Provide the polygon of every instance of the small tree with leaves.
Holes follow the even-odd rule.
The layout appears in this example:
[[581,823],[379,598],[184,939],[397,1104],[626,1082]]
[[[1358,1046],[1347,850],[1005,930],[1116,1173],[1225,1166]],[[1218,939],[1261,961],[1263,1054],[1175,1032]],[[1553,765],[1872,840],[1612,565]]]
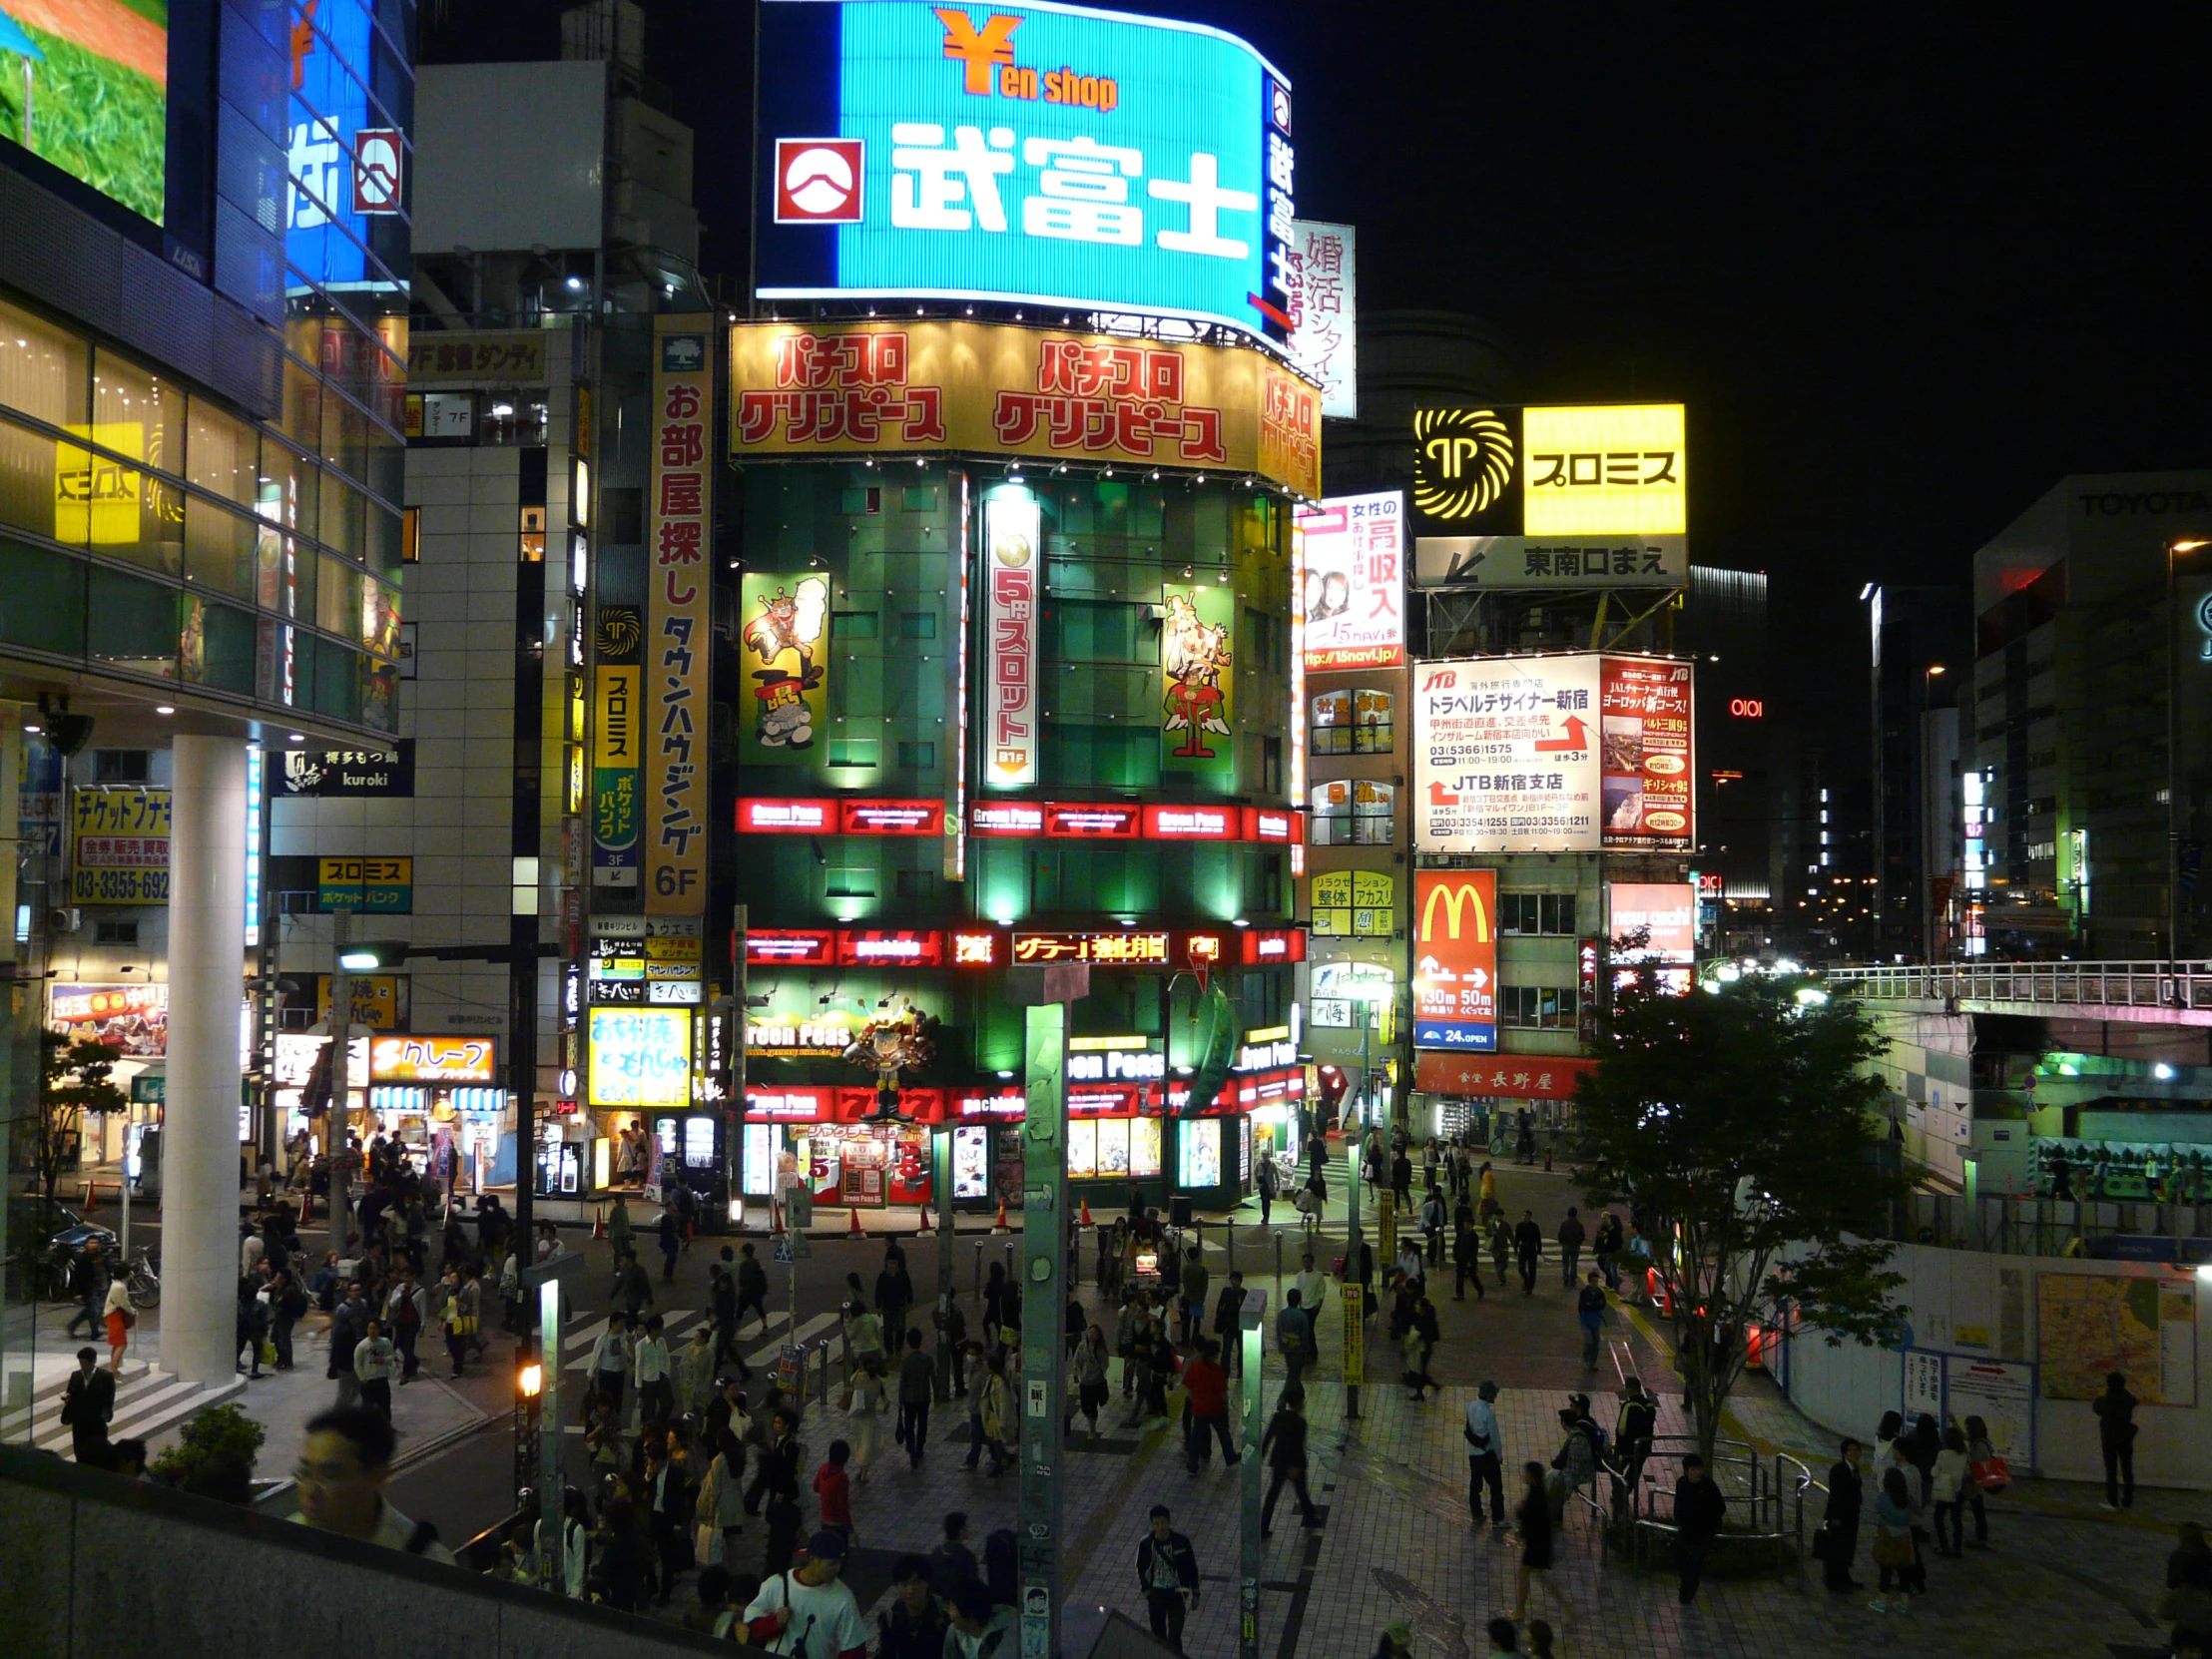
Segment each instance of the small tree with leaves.
[[128,1096],[112,1077],[120,1050],[105,1041],[48,1030],[41,1033],[41,1074],[37,1113],[32,1125],[32,1164],[43,1198],[50,1204],[55,1200],[63,1170],[74,1161],[81,1143],[86,1113],[102,1114],[127,1108]]
[[1891,1248],[1874,1234],[1909,1182],[1880,1164],[1879,1082],[1864,1067],[1886,1046],[1857,1005],[1830,999],[1804,977],[1755,976],[1677,996],[1626,988],[1598,1033],[1598,1064],[1579,1084],[1569,1147],[1570,1170],[1593,1206],[1625,1205],[1643,1231],[1669,1308],[1677,1363],[1701,1451],[1710,1459],[1726,1403],[1748,1359],[1747,1332],[1797,1324],[1820,1331],[1830,1346],[1882,1339],[1904,1312],[1891,1295],[1905,1281],[1886,1267]]

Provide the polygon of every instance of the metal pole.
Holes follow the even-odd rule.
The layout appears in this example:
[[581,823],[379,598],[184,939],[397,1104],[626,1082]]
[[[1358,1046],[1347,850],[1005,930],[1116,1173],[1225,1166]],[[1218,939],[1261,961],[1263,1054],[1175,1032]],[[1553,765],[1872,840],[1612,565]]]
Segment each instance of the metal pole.
[[330,979],[329,1048],[330,1104],[326,1119],[329,1172],[328,1228],[330,1241],[339,1258],[343,1260],[351,1225],[352,1210],[348,1186],[348,1154],[351,1109],[350,1054],[351,999],[350,976],[344,962],[352,912],[342,908],[332,912],[333,970]]
[[1048,1659],[1058,1654],[1063,1482],[1058,1479],[1065,1427],[1063,1327],[1065,1302],[1066,1114],[1067,1010],[1062,999],[1088,991],[1087,969],[1077,983],[1052,981],[1062,969],[1042,973],[1025,1008],[1024,1222],[1022,1256],[1018,1497],[1019,1613],[1022,1659]]
[[1264,1436],[1261,1334],[1268,1300],[1265,1292],[1250,1292],[1240,1312],[1240,1329],[1235,1338],[1242,1346],[1243,1432],[1240,1489],[1239,1659],[1259,1659],[1258,1605],[1261,1573],[1264,1563],[1264,1545],[1261,1535],[1262,1481],[1263,1472],[1259,1449]]
[[[513,1222],[518,1240],[517,1266],[534,1260],[534,1199],[538,1173],[534,1106],[537,1063],[537,992],[538,960],[534,944],[510,962],[510,992],[513,1005],[509,1064],[516,1128],[516,1198]],[[557,1335],[546,1364],[557,1367],[560,1352]],[[527,1353],[518,1355],[518,1364],[527,1362]],[[528,1348],[527,1336],[521,1346]]]
[[[564,1593],[565,1485],[563,1470],[563,1428],[558,1399],[562,1325],[559,1280],[549,1278],[539,1290],[539,1354],[552,1357],[542,1362],[539,1426],[539,1512],[546,1541],[542,1556],[544,1584],[556,1594]],[[523,1261],[529,1261],[530,1239],[522,1238]]]
[[948,1338],[951,1311],[956,1297],[955,1235],[952,1190],[952,1125],[946,1124],[931,1132],[931,1184],[937,1210],[937,1298],[938,1320],[937,1366],[939,1396],[948,1399],[954,1390],[959,1361]]
[[2164,645],[2166,696],[2166,797],[2165,806],[2168,885],[2167,900],[2166,958],[2170,998],[2178,1000],[2179,845],[2180,841],[2177,780],[2178,694],[2175,668],[2178,598],[2176,548],[2170,543],[2164,548],[2166,596],[2164,623]]
[[729,1093],[725,1108],[726,1128],[726,1172],[727,1188],[725,1222],[734,1229],[744,1216],[746,1187],[745,1123],[748,1079],[747,1074],[749,931],[749,905],[738,902],[733,910],[732,1016],[733,1028],[728,1039],[731,1052]]
[[[1357,1334],[1364,1347],[1365,1286],[1360,1276],[1361,1236],[1361,1191],[1367,1094],[1372,1085],[1372,1039],[1374,1004],[1362,1001],[1362,1073],[1359,1093],[1355,1096],[1354,1131],[1349,1148],[1348,1187],[1348,1228],[1343,1282],[1359,1287],[1358,1296],[1346,1298],[1346,1350],[1349,1355]],[[1348,1376],[1345,1384],[1347,1422],[1359,1419],[1359,1381]],[[1356,1309],[1362,1318],[1353,1320]]]

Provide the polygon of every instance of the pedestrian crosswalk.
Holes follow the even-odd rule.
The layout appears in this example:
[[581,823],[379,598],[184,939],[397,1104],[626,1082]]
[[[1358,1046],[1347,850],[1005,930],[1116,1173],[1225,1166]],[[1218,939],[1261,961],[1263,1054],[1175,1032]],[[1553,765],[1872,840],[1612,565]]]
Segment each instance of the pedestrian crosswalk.
[[[790,1332],[790,1314],[782,1312],[770,1315],[765,1325],[753,1325],[740,1340],[760,1343],[764,1337],[773,1339],[743,1356],[746,1365],[757,1370],[775,1363],[785,1342],[807,1343],[839,1324],[835,1312],[821,1313],[801,1323],[795,1334]],[[566,1373],[583,1373],[589,1370],[593,1348],[609,1327],[609,1316],[579,1315],[562,1337],[562,1370]],[[674,1349],[680,1339],[688,1341],[692,1329],[710,1318],[704,1312],[680,1308],[663,1313],[664,1334]],[[831,1361],[841,1359],[842,1339],[840,1335],[831,1339]]]

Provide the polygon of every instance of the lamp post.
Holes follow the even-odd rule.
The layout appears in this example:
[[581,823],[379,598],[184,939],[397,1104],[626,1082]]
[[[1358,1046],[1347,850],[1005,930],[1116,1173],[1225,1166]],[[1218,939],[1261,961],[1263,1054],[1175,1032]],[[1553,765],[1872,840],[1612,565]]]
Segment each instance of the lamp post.
[[2207,545],[2203,539],[2182,539],[2167,543],[2165,565],[2166,792],[2167,886],[2166,965],[2170,999],[2179,1000],[2180,839],[2181,824],[2178,799],[2179,685],[2176,665],[2178,653],[2178,559]]
[[1922,961],[1933,963],[1935,942],[1933,883],[1927,860],[1933,837],[1927,817],[1930,801],[1929,781],[1932,775],[1933,723],[1933,679],[1947,672],[1943,664],[1932,664],[1924,670],[1924,691],[1919,742],[1919,775],[1915,782],[1917,800],[1913,821],[1917,839],[1916,862],[1919,866],[1918,901]]
[[[1365,1284],[1362,1274],[1361,1176],[1368,1103],[1372,1096],[1374,1073],[1372,1038],[1379,1005],[1395,1005],[1394,982],[1357,979],[1348,986],[1348,996],[1363,1005],[1360,1086],[1354,1097],[1354,1134],[1348,1173],[1348,1221],[1344,1279],[1358,1291],[1345,1299],[1346,1334],[1344,1339],[1348,1355],[1358,1346],[1364,1353]],[[1359,1381],[1348,1374],[1345,1384],[1347,1422],[1359,1419]]]

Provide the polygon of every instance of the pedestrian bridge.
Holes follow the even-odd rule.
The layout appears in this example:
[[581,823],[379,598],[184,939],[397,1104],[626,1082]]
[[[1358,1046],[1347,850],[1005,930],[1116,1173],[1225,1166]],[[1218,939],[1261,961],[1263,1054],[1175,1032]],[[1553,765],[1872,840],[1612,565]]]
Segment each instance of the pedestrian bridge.
[[1918,1011],[2067,1016],[2082,1019],[2212,1027],[2212,961],[2115,960],[2111,961],[1989,961],[1911,965],[1839,967],[1825,970],[1825,982],[1831,991],[1860,1001],[1907,1005]]

